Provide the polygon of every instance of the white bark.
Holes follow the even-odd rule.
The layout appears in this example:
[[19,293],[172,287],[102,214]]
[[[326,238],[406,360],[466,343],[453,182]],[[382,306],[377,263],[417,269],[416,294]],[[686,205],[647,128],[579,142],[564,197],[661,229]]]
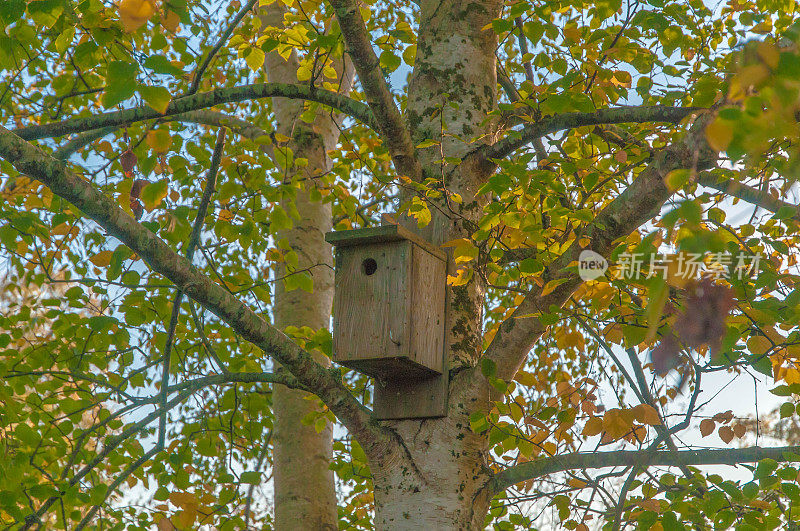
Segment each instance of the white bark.
[[[334,148],[339,135],[337,125],[330,115],[320,113],[311,125],[299,119],[303,109],[303,101],[275,98],[273,104],[278,133],[290,138],[288,145],[295,157],[308,159],[308,165],[302,169],[306,189],[297,193],[294,203],[301,216],[291,229],[279,232],[276,239],[286,243],[297,252],[299,259],[298,270],[310,269],[314,285],[313,294],[302,290],[285,291],[283,283],[279,283],[275,296],[274,313],[276,326],[281,329],[287,326],[308,326],[315,330],[329,327],[333,295],[333,261],[330,247],[324,240],[324,234],[332,228],[331,204],[327,202],[309,200],[309,192],[317,185],[316,178],[328,171],[332,164],[326,152]],[[332,454],[332,424],[317,434],[315,427],[302,424],[304,418],[318,409],[318,401],[305,392],[275,384],[273,391],[273,403],[276,420],[274,430],[274,454],[275,528],[279,530],[308,529],[336,529],[338,520],[334,476],[329,467]],[[265,61],[268,79],[296,84],[298,59],[294,53],[286,60],[276,53],[269,53]],[[283,25],[284,4],[277,2],[263,8],[260,13],[264,26],[279,27]],[[352,75],[346,74],[343,93],[349,91]],[[315,359],[327,367],[331,360],[318,354]],[[282,267],[279,276],[287,274]]]
[[[482,143],[492,143],[496,126],[484,119],[496,106],[495,51],[498,39],[491,29],[480,30],[499,15],[500,4],[496,2],[471,2],[423,0],[421,9],[416,61],[408,93],[407,119],[415,144],[427,139],[441,140],[441,145],[421,150],[420,157],[426,176],[438,176],[448,192],[460,194],[464,203],[444,202],[432,209],[433,221],[421,232],[436,245],[451,239],[467,237],[481,215],[485,198],[476,197],[475,193],[487,176],[485,169],[465,162],[455,172],[452,165],[436,164],[443,157],[462,157]],[[390,424],[403,441],[407,457],[390,462],[373,462],[372,469],[374,475],[377,529],[481,529],[490,501],[487,485],[491,475],[487,463],[488,443],[484,436],[473,433],[469,424],[469,413],[489,410],[488,387],[470,385],[462,376],[472,371],[458,371],[462,367],[474,365],[481,351],[482,335],[481,323],[484,288],[477,276],[468,285],[448,289],[449,338],[447,350],[451,373],[448,413],[446,418],[395,422]]]

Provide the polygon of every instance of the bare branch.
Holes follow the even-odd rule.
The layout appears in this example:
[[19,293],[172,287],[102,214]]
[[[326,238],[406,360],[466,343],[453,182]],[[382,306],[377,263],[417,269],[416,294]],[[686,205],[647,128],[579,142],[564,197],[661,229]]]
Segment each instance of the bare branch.
[[498,159],[506,157],[516,150],[537,139],[556,132],[579,127],[606,124],[663,122],[676,124],[691,114],[704,110],[696,107],[640,106],[626,106],[624,107],[608,108],[589,113],[567,113],[544,117],[538,122],[525,125],[521,130],[511,132],[505,137],[491,146],[483,148],[483,157],[487,159]]
[[[185,253],[186,259],[191,263],[196,249],[200,240],[202,228],[211,198],[216,188],[216,181],[225,141],[226,128],[219,128],[214,151],[212,155],[211,164],[207,176],[207,180],[194,222]],[[177,325],[183,296],[183,292],[178,290],[174,298],[167,333],[164,355],[162,361],[161,388],[161,398],[162,412],[159,422],[158,442],[156,446],[157,451],[163,450],[165,442],[167,423],[167,417],[166,404],[168,400],[169,386],[169,374],[171,362],[171,355],[174,344]]]
[[698,178],[698,182],[704,186],[715,189],[729,196],[737,198],[752,204],[770,212],[775,213],[782,209],[792,211],[791,218],[800,222],[800,206],[782,200],[774,197],[766,191],[762,191],[731,179],[726,179],[720,180],[708,172],[703,172]]
[[[175,121],[183,123],[193,123],[207,125],[215,127],[228,127],[233,132],[252,140],[260,137],[270,135],[267,131],[241,118],[218,111],[207,109],[201,109],[179,114],[165,118],[164,121]],[[74,153],[89,144],[120,129],[121,126],[111,126],[93,130],[76,135],[54,152],[53,156],[60,160],[66,160]],[[261,150],[271,158],[275,157],[272,144],[260,144]]]
[[258,0],[249,0],[234,17],[216,43],[206,56],[203,62],[195,73],[188,94],[190,95],[196,93],[202,80],[202,76],[212,60],[218,52],[227,41],[234,30],[245,16],[253,7]]

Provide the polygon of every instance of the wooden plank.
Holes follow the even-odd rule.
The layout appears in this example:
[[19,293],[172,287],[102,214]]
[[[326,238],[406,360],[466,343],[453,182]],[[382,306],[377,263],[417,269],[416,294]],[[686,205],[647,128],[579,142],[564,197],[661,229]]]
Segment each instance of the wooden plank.
[[[408,358],[410,339],[409,309],[410,305],[409,287],[411,282],[411,243],[403,240],[364,246],[337,248],[337,262],[335,278],[334,313],[334,361],[347,365],[349,362],[379,358]],[[364,271],[367,260],[374,260],[374,272]]]
[[407,229],[399,225],[384,225],[376,227],[366,228],[342,231],[333,231],[326,233],[325,238],[327,242],[336,247],[346,247],[402,240],[407,240],[416,244],[425,249],[432,254],[442,259],[446,259],[446,254],[443,249],[438,248],[418,235]]
[[418,246],[414,246],[412,250],[411,268],[412,272],[410,304],[411,342],[409,356],[418,363],[425,366],[438,369],[441,373],[444,365],[444,351],[446,291],[446,262],[440,259]]
[[[412,316],[418,307],[427,305],[430,296],[431,306],[441,304],[441,319],[440,326],[434,334],[424,337],[419,336],[412,340],[417,342],[417,348],[429,349],[431,359],[438,359],[442,373],[437,376],[421,379],[410,379],[376,380],[374,384],[373,413],[378,420],[394,420],[443,417],[447,415],[449,390],[449,375],[445,344],[447,331],[450,327],[446,307],[447,288],[446,283],[446,262],[438,260],[421,249],[415,248],[413,252],[417,253],[412,268],[417,267],[412,276],[416,283],[412,290]],[[417,314],[417,318],[429,320],[439,315],[436,311],[430,311],[428,315]],[[441,338],[435,341],[429,340],[436,337]]]
[[418,380],[394,380],[387,381],[375,380],[374,387],[373,413],[378,420],[394,420],[420,418],[434,418],[447,416],[449,375],[446,369],[441,375],[426,379]]

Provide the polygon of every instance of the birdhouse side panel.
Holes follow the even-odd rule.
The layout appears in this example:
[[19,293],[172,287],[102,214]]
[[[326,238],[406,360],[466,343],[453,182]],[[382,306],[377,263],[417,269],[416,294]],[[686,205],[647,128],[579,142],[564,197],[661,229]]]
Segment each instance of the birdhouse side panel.
[[411,334],[411,358],[418,363],[439,373],[443,372],[445,358],[444,349],[446,293],[446,262],[418,246],[414,246],[412,254]]
[[[377,244],[336,248],[336,261],[334,313],[334,360],[360,370],[376,366],[366,360],[386,358],[408,358],[409,338],[411,255],[411,244],[405,240]],[[377,375],[375,370],[366,371]]]

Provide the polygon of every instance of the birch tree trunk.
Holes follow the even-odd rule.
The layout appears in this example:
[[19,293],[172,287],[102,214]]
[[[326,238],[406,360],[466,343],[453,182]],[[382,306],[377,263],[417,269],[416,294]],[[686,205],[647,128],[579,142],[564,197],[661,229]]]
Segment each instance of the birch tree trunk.
[[[494,1],[479,2],[424,0],[420,8],[420,25],[415,64],[408,90],[407,118],[415,145],[430,138],[442,144],[418,151],[425,176],[438,178],[447,198],[459,193],[463,200],[461,204],[447,199],[432,209],[432,222],[421,232],[435,244],[469,236],[481,214],[486,199],[475,196],[487,175],[485,168],[462,163],[455,172],[453,165],[443,163],[443,157],[463,157],[481,144],[494,142],[495,124],[484,119],[496,106],[496,75],[495,52],[498,39],[492,30],[482,31],[500,12],[500,4]],[[487,461],[488,443],[484,435],[477,435],[470,429],[469,414],[475,411],[486,411],[490,405],[486,386],[469,385],[465,369],[476,364],[482,345],[482,310],[484,287],[477,275],[467,285],[448,288],[448,359],[451,377],[447,418],[414,420],[390,423],[400,436],[407,451],[405,458],[373,462],[377,529],[481,529],[491,501],[484,488],[490,477]],[[451,264],[450,274],[456,274]]]
[[[301,216],[299,220],[293,219],[293,228],[278,233],[277,239],[296,252],[299,259],[297,270],[310,272],[313,280],[313,293],[299,289],[287,292],[283,282],[278,283],[275,294],[274,307],[274,323],[280,330],[290,326],[308,326],[315,330],[329,327],[333,296],[333,263],[331,249],[323,237],[332,227],[331,203],[311,200],[310,193],[317,185],[318,178],[329,170],[332,165],[327,152],[335,147],[339,132],[333,116],[320,112],[310,125],[299,118],[303,110],[303,101],[277,98],[272,101],[276,119],[276,132],[290,139],[285,146],[292,150],[294,157],[307,159],[308,163],[302,170],[305,188],[283,203],[293,201]],[[275,417],[273,462],[275,522],[276,530],[313,529],[338,529],[337,503],[333,473],[329,467],[332,454],[332,425],[328,424],[319,434],[313,425],[303,425],[303,419],[319,409],[319,399],[305,392],[276,384],[273,389],[273,404]],[[269,82],[297,83],[298,60],[293,52],[287,61],[273,51],[266,56],[265,65]],[[260,10],[263,26],[281,28],[284,24],[285,6],[278,1]],[[348,92],[352,81],[352,73],[345,72],[342,91]],[[323,355],[316,355],[315,360],[327,367],[331,361]],[[282,277],[289,272],[280,266],[278,275]],[[288,168],[287,178],[299,170]]]

